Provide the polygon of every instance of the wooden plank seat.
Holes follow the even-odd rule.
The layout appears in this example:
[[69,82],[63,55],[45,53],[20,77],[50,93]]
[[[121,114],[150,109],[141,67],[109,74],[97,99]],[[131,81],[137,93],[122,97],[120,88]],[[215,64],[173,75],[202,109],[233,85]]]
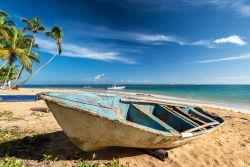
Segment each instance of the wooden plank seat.
[[161,120],[155,116],[150,112],[145,110],[138,105],[136,104],[130,104],[136,109],[143,114],[147,115],[148,116],[153,120],[159,124],[167,130],[169,131],[174,135],[176,135],[180,133],[174,129]]
[[195,109],[191,109],[191,113],[192,112],[200,116],[201,117],[202,117],[212,122],[218,122],[218,121],[200,112]]
[[220,123],[216,121],[217,122],[212,122],[199,126],[188,130],[183,132],[184,133],[188,133],[196,131],[204,128],[216,125],[220,124]]
[[182,114],[185,115],[191,119],[199,123],[200,124],[205,124],[208,123],[197,118],[192,116],[186,112],[185,113],[181,107],[177,107],[173,106],[174,108],[175,109]]
[[187,120],[197,126],[201,126],[200,125],[204,123],[202,122],[197,119],[195,119],[191,117],[186,113],[182,111],[182,110],[177,108],[179,112],[176,111],[169,106],[165,105],[166,106],[161,106],[170,112],[172,112],[176,114],[181,116],[183,118]]

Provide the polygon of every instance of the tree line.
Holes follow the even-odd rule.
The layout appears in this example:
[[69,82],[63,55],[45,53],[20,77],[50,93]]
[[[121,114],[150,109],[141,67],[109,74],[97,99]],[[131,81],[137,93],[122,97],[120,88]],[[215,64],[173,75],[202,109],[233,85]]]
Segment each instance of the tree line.
[[[15,21],[11,20],[11,16],[6,12],[0,9],[0,62],[3,62],[0,65],[0,89],[12,89],[17,88],[22,86],[26,83],[38,73],[42,69],[47,65],[58,55],[62,54],[62,46],[63,34],[62,29],[58,26],[53,26],[51,31],[47,31],[46,27],[42,25],[41,20],[37,17],[30,19],[21,19],[25,26],[20,28],[16,26]],[[34,63],[40,63],[41,56],[39,52],[39,46],[36,42],[36,37],[38,33],[43,33],[49,38],[53,39],[57,45],[55,52],[48,61],[40,65],[37,69],[33,69]],[[21,78],[26,70],[29,74],[27,78],[23,79]]]

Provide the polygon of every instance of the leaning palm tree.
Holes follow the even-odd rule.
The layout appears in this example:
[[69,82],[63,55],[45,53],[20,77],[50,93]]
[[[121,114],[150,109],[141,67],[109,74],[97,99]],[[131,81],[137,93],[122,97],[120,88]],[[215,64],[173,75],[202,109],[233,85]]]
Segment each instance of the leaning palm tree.
[[[23,30],[27,31],[28,30],[32,32],[32,39],[30,43],[29,49],[29,53],[31,51],[34,46],[35,41],[35,37],[37,33],[41,32],[46,30],[44,26],[41,23],[40,19],[37,17],[36,17],[32,19],[23,19],[22,21],[27,24],[25,25],[28,26],[23,29]],[[19,71],[14,82],[13,81],[13,85],[10,87],[15,87],[18,80],[19,80],[24,69],[24,66],[22,66]]]
[[[31,72],[32,70],[33,62],[34,60],[38,61],[38,60],[41,56],[37,53],[33,51],[29,51],[29,48],[31,40],[31,36],[23,34],[23,30],[19,30],[15,27],[11,27],[7,30],[2,32],[1,37],[4,41],[4,45],[0,45],[0,59],[5,59],[10,67],[9,70],[10,71],[12,66],[16,60],[20,61],[21,63],[27,71]],[[8,76],[7,75],[6,80],[8,80]]]
[[22,85],[27,82],[33,77],[43,68],[49,64],[56,56],[61,54],[62,52],[62,47],[63,33],[60,27],[56,26],[54,26],[51,31],[52,32],[46,32],[46,35],[52,38],[53,39],[57,42],[57,49],[56,51],[48,61],[41,66],[25,80],[20,84],[19,83],[18,87],[24,86]]

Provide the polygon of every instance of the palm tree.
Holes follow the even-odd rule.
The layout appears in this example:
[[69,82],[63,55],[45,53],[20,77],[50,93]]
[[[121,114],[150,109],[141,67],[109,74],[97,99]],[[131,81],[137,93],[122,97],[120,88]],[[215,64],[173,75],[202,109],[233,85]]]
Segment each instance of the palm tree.
[[[9,68],[11,67],[8,66],[0,70],[0,83],[5,80],[7,75],[9,71]],[[16,73],[17,75],[18,70],[16,65],[12,65],[10,73],[8,78],[11,80],[15,79]]]
[[24,86],[22,85],[27,82],[33,77],[43,68],[51,62],[56,56],[61,54],[62,52],[62,47],[63,33],[60,27],[56,26],[54,26],[51,31],[52,32],[46,32],[46,35],[50,37],[56,41],[57,43],[57,49],[56,51],[50,59],[45,63],[41,66],[33,73],[24,81],[20,84],[19,83],[18,87]]
[[[2,43],[4,39],[2,37],[2,33],[4,33],[10,26],[14,26],[15,25],[13,21],[11,20],[6,20],[4,16],[8,16],[9,15],[1,10],[0,11],[0,44]],[[5,62],[0,66],[0,71],[7,63],[7,61],[3,61]],[[0,55],[0,59],[3,59],[1,58],[2,56]],[[1,50],[2,46],[2,44],[0,47]]]
[[[8,74],[11,70],[12,66],[16,60],[19,60],[27,71],[31,72],[33,64],[33,60],[38,61],[41,56],[37,53],[33,51],[29,51],[29,47],[31,42],[32,41],[31,36],[23,34],[23,30],[19,30],[14,27],[9,27],[6,31],[2,31],[1,35],[1,39],[4,40],[4,45],[0,45],[0,59],[5,59],[7,62],[10,68]],[[6,79],[6,81],[9,77],[7,74]]]
[[[44,26],[41,23],[40,19],[37,17],[36,17],[32,19],[23,19],[22,21],[27,24],[25,25],[28,26],[23,29],[24,31],[28,30],[32,32],[32,41],[30,42],[29,51],[30,53],[34,45],[35,41],[35,37],[36,33],[41,32],[46,30]],[[13,83],[11,87],[12,87],[12,88],[16,86],[17,81],[19,80],[24,69],[24,66],[22,66],[19,71],[14,82]]]

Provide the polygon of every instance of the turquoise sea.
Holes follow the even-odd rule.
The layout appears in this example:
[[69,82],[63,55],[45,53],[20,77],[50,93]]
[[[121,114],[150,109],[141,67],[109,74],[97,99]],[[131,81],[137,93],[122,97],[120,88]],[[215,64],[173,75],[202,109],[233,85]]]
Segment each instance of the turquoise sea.
[[[194,101],[218,105],[227,107],[245,109],[250,109],[250,85],[123,85],[127,88],[121,91],[152,94],[164,95],[173,97],[182,98]],[[108,86],[112,85],[29,85],[25,87],[46,88],[52,88],[83,89],[87,89],[94,90],[92,89],[104,90]]]

